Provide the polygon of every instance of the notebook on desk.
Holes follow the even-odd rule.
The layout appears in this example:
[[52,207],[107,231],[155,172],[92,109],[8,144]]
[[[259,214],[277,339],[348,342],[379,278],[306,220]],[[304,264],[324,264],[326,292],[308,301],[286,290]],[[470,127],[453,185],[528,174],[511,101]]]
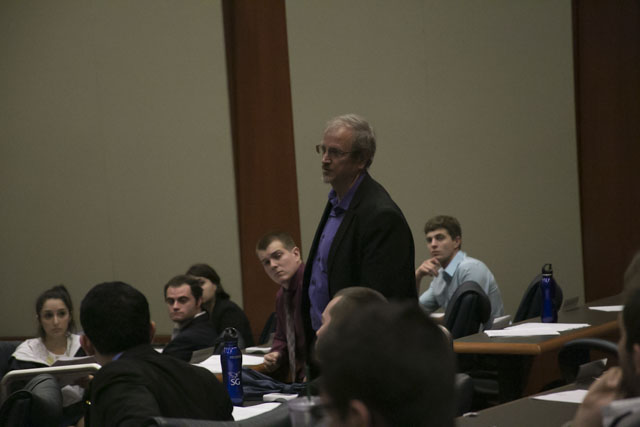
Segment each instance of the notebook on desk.
[[49,374],[55,377],[61,387],[67,385],[74,384],[78,381],[94,373],[99,370],[101,366],[96,363],[84,363],[82,364],[70,364],[62,366],[55,366],[39,368],[23,369],[11,371],[4,376],[0,384],[0,403],[4,401],[8,396],[8,392],[11,384],[15,381],[27,381],[40,374]]

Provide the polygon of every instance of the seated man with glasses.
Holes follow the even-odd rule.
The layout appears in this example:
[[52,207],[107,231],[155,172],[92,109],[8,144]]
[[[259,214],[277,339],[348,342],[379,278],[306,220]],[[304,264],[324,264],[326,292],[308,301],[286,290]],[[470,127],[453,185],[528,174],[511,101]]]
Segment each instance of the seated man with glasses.
[[414,244],[412,234],[403,214],[384,188],[369,175],[368,168],[372,163],[376,147],[375,134],[366,119],[354,114],[347,114],[330,120],[325,129],[322,143],[316,146],[316,150],[321,156],[322,181],[331,185],[329,199],[317,229],[309,254],[303,282],[303,313],[308,347],[312,346],[315,333],[322,324],[321,314],[333,296],[341,289],[353,286],[363,286],[375,289],[389,299],[417,298],[414,273]]

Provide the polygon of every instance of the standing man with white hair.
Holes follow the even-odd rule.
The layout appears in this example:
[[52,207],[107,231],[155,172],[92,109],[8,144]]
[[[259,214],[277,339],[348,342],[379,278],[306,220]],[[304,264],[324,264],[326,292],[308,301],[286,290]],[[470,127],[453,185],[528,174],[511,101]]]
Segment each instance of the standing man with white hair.
[[311,345],[315,333],[322,325],[321,314],[333,296],[341,289],[353,286],[365,286],[376,290],[389,299],[417,298],[414,271],[414,244],[412,234],[403,214],[384,188],[369,175],[368,170],[373,160],[376,148],[375,136],[372,128],[364,118],[354,114],[348,114],[331,119],[326,126],[321,144],[316,146],[316,151],[320,155],[323,181],[331,185],[328,202],[323,213],[310,250],[304,277],[303,308],[307,345]]

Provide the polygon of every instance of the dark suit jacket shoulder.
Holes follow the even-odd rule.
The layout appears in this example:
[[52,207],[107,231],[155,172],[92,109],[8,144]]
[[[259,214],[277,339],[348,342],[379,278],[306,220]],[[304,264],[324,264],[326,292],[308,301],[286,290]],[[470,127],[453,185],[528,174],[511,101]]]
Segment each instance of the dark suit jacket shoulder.
[[225,328],[232,327],[236,329],[240,334],[243,342],[239,342],[240,348],[254,345],[254,343],[249,321],[246,315],[242,309],[230,299],[224,299],[216,300],[214,307],[210,315],[212,324],[218,333],[222,334]]
[[169,343],[163,350],[163,354],[172,356],[179,359],[187,362],[191,360],[192,353],[197,350],[215,346],[217,335],[216,331],[210,323],[208,313],[205,313],[192,319],[189,323],[183,326],[178,334]]
[[215,420],[232,420],[232,404],[224,387],[211,372],[203,368],[191,365],[177,359],[159,354],[149,345],[143,345],[124,352],[119,359],[108,363],[99,370],[90,384],[87,397],[90,403],[87,408],[86,426],[141,426],[146,418],[155,416]]
[[[328,258],[329,292],[331,296],[341,289],[352,286],[365,286],[378,290],[388,298],[418,298],[415,283],[414,244],[411,231],[402,212],[384,188],[367,174],[362,181],[355,194],[332,243]],[[310,251],[307,266],[312,267],[317,251],[319,240],[332,206],[328,202],[319,225]],[[305,272],[304,286],[307,291],[312,269],[308,267]]]
[[[390,299],[418,299],[415,281],[415,251],[412,233],[402,212],[392,199],[386,190],[367,173],[357,189],[332,242],[327,261],[329,289],[329,294],[331,298],[341,289],[353,286],[364,286],[377,290]],[[308,347],[313,341],[314,333],[312,329],[309,312],[310,306],[308,292],[312,269],[317,252],[319,241],[332,206],[327,203],[310,250],[303,282],[303,313]]]

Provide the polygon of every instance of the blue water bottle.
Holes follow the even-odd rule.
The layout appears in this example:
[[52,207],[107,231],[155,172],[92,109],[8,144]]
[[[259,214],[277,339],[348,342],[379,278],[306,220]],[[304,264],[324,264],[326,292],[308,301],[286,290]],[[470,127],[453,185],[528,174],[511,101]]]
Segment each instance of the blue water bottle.
[[222,367],[223,381],[226,386],[228,393],[233,404],[237,406],[241,406],[243,402],[242,373],[242,354],[238,346],[238,333],[235,328],[229,327],[224,330],[223,335],[224,347],[221,356],[221,363]]
[[542,269],[542,280],[540,285],[542,293],[542,300],[541,321],[545,323],[557,323],[558,317],[557,309],[554,303],[556,284],[553,278],[552,264],[545,264]]

